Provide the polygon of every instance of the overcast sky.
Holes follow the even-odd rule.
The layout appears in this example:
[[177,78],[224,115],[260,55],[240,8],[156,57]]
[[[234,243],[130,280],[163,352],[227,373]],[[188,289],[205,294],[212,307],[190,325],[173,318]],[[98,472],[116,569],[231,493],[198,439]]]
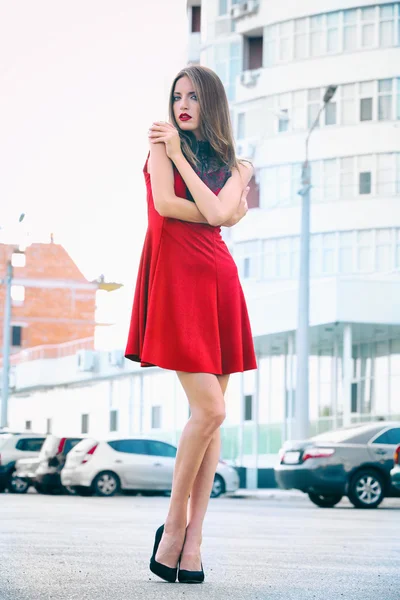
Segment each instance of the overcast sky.
[[3,0],[0,4],[0,227],[0,241],[17,241],[21,234],[15,226],[20,212],[26,212],[24,228],[29,234],[29,241],[48,241],[52,232],[56,241],[64,245],[86,277],[93,279],[103,272],[108,279],[124,282],[130,298],[146,226],[146,199],[142,170],[148,149],[147,130],[154,120],[168,118],[167,108],[168,90],[175,75],[187,62],[188,31],[185,0],[147,0],[139,3],[133,0],[19,0]]

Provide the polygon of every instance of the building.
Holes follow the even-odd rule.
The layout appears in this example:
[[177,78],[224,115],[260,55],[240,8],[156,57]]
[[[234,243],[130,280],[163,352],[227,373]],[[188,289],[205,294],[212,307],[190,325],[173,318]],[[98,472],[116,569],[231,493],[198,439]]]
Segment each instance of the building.
[[[248,486],[256,486],[259,467],[271,467],[283,440],[290,438],[295,415],[297,301],[300,218],[300,173],[308,128],[319,113],[325,88],[332,83],[339,86],[312,136],[309,149],[312,175],[311,209],[310,404],[311,433],[354,422],[382,417],[400,418],[400,173],[400,4],[391,2],[330,0],[277,3],[266,0],[206,0],[189,3],[189,62],[208,65],[218,73],[227,89],[239,154],[252,159],[256,169],[250,197],[252,209],[240,224],[224,234],[236,260],[247,299],[258,358],[259,370],[232,376],[227,395],[228,416],[223,428],[223,456],[248,468]],[[11,416],[13,425],[44,429],[49,424],[92,435],[144,433],[175,442],[187,417],[187,404],[174,374],[154,369],[144,370],[120,360],[118,350],[108,353],[72,354],[49,365],[33,361],[17,365]]]
[[[17,352],[23,349],[38,346],[62,343],[85,338],[93,338],[95,329],[95,308],[98,283],[88,281],[62,246],[51,241],[51,243],[35,243],[27,247],[23,252],[13,245],[0,244],[0,280],[5,276],[7,262],[11,259],[13,267],[13,278],[11,291],[12,301],[11,332],[12,352]],[[3,284],[0,288],[0,318],[2,324],[5,298],[5,288]],[[0,336],[1,349],[3,333],[1,329]]]

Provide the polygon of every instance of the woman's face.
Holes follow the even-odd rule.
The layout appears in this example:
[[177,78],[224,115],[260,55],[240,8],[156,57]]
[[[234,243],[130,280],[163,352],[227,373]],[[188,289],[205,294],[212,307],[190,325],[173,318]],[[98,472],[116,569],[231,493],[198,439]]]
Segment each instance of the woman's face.
[[176,121],[180,129],[184,131],[192,131],[198,139],[200,136],[200,110],[197,95],[194,90],[194,86],[190,79],[186,76],[182,77],[176,82],[173,97],[173,110]]

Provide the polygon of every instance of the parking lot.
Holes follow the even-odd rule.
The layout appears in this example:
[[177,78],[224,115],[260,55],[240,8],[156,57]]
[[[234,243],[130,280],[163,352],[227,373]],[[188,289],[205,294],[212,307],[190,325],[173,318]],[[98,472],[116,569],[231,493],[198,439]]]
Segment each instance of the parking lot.
[[164,583],[147,570],[155,528],[162,523],[168,506],[168,497],[119,496],[111,498],[61,496],[45,496],[34,493],[19,496],[11,494],[1,494],[0,535],[0,600],[70,600],[74,599],[89,600],[189,598],[265,600],[400,600],[400,538],[398,531],[400,500],[386,500],[378,510],[356,510],[345,500],[333,509],[318,509],[305,497],[281,493],[257,496],[211,499],[204,532],[203,557],[206,581],[202,586]]

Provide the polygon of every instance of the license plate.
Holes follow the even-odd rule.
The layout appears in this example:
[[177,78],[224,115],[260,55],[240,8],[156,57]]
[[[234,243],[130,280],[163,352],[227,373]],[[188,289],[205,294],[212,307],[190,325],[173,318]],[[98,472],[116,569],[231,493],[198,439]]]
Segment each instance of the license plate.
[[298,451],[295,451],[291,452],[286,452],[284,456],[284,461],[283,459],[284,464],[296,464],[299,462],[300,452]]

